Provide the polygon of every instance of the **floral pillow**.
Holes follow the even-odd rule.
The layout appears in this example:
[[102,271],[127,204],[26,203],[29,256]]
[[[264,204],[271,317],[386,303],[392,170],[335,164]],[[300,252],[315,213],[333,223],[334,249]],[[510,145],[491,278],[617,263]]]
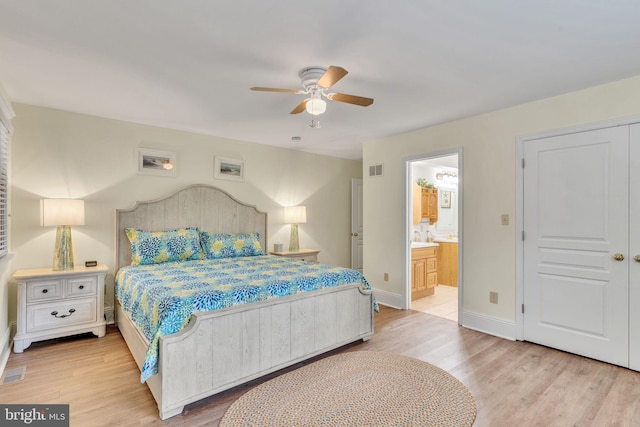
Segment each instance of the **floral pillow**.
[[201,230],[200,235],[201,244],[204,252],[205,259],[212,259],[264,255],[259,240],[259,232],[249,233],[211,233]]
[[125,231],[128,238],[131,243],[132,256],[131,265],[140,265],[155,264],[167,262],[200,259],[202,258],[202,248],[200,244],[199,231],[197,228],[185,228],[167,231],[145,231],[133,228],[127,228]]

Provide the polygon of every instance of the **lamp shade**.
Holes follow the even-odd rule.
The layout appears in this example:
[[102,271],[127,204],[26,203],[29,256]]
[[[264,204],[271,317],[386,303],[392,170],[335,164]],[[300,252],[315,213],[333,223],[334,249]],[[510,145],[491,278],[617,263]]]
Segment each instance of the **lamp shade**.
[[61,226],[84,225],[85,221],[84,214],[84,200],[64,199],[42,199],[41,202],[42,226]]
[[289,207],[284,207],[284,222],[288,224],[298,224],[307,222],[306,217],[306,206],[293,206]]
[[324,100],[317,98],[311,98],[306,104],[305,108],[308,113],[312,115],[318,115],[323,114],[326,110],[326,103]]

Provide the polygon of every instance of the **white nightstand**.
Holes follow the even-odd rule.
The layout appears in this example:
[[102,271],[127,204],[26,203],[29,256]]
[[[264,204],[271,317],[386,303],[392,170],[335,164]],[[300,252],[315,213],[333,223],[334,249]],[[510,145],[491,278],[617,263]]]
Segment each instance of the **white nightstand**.
[[17,332],[14,338],[13,352],[20,353],[30,346],[31,342],[89,332],[101,337],[105,335],[106,327],[104,316],[104,281],[108,269],[104,264],[93,267],[77,267],[72,270],[57,271],[47,268],[16,271],[13,277],[18,283]]
[[274,252],[270,252],[271,255],[281,256],[298,259],[309,262],[318,263],[317,255],[321,251],[312,249],[300,249],[297,251],[290,251]]

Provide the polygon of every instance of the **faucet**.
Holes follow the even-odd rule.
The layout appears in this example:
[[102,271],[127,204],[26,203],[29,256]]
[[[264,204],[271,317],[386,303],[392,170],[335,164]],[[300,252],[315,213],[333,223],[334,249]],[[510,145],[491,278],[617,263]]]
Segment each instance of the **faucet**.
[[416,242],[420,242],[421,240],[421,235],[420,231],[416,230],[414,230],[414,241]]
[[432,242],[434,241],[434,237],[432,233],[430,232],[432,231],[427,230],[427,237],[426,241],[431,243]]

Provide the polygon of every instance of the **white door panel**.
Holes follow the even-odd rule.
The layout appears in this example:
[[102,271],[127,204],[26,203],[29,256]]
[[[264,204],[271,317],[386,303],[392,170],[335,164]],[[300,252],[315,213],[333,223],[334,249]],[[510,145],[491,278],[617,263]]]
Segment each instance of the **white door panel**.
[[363,272],[363,180],[358,178],[352,178],[352,201],[351,240],[351,268]]
[[622,261],[614,261],[613,254],[619,252],[626,254],[628,246],[628,222],[629,216],[628,193],[629,184],[628,165],[628,127],[612,128],[540,139],[526,142],[524,148],[525,163],[524,178],[524,303],[524,336],[526,340],[624,366],[628,365],[628,256]]
[[567,330],[591,335],[595,337],[605,337],[606,327],[605,322],[607,297],[606,292],[607,282],[587,279],[573,278],[566,276],[539,274],[540,296],[540,323],[546,326],[561,328]]

